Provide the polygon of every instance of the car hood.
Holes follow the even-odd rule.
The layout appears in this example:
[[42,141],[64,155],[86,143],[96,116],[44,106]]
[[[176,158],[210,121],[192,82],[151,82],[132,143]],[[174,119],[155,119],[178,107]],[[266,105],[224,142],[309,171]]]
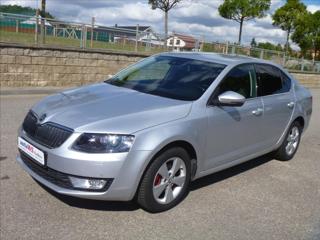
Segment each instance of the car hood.
[[73,129],[77,132],[101,132],[130,134],[140,130],[171,121],[186,117],[190,111],[192,103],[188,102],[161,97],[143,93],[132,90],[103,83],[99,83],[62,92],[45,98],[33,107],[32,109],[37,116],[46,116],[43,122],[53,122]]

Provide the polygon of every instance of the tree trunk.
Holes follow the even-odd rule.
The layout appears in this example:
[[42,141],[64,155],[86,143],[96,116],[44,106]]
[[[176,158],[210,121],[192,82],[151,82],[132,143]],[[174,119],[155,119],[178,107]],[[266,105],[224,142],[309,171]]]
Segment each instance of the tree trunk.
[[290,30],[290,28],[287,32],[287,37],[286,41],[285,54],[287,55],[288,54],[289,44]]
[[164,44],[166,45],[164,45],[167,50],[167,45],[168,31],[168,11],[165,11],[165,21],[164,25],[165,33],[165,39]]
[[241,42],[242,32],[243,22],[243,18],[241,18],[240,23],[239,36],[238,43],[240,46]]

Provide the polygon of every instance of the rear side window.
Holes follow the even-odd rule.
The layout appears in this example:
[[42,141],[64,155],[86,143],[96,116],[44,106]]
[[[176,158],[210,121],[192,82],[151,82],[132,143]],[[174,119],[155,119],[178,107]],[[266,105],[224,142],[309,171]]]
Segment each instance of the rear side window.
[[286,92],[290,90],[291,82],[289,78],[277,68],[273,66],[264,64],[258,64],[254,67],[256,68],[257,78],[258,91],[258,96],[263,96],[282,93]]
[[223,93],[224,92],[229,91],[233,91],[238,93],[242,95],[246,98],[251,98],[256,97],[256,84],[255,73],[253,65],[241,65],[232,69],[226,76],[221,83],[218,88],[218,95]]

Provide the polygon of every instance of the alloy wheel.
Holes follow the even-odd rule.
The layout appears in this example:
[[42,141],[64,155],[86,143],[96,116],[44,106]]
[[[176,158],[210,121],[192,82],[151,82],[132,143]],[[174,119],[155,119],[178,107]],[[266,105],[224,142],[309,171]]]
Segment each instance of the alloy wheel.
[[292,155],[296,150],[298,146],[300,134],[299,130],[297,126],[293,126],[292,129],[291,129],[287,139],[287,144],[285,148],[286,152],[288,155]]
[[183,160],[179,157],[175,157],[169,159],[163,163],[155,175],[153,183],[153,195],[156,201],[161,204],[168,204],[178,197],[182,190],[185,184],[186,180],[186,166]]

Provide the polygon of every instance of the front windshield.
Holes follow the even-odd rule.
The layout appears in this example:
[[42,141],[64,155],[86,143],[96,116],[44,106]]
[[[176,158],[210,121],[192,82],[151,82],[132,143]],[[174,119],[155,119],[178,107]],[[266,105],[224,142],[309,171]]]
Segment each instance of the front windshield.
[[198,99],[207,89],[225,67],[225,65],[192,59],[168,56],[154,56],[145,59],[123,70],[105,82],[113,85],[132,89],[140,92],[181,100],[192,101]]

